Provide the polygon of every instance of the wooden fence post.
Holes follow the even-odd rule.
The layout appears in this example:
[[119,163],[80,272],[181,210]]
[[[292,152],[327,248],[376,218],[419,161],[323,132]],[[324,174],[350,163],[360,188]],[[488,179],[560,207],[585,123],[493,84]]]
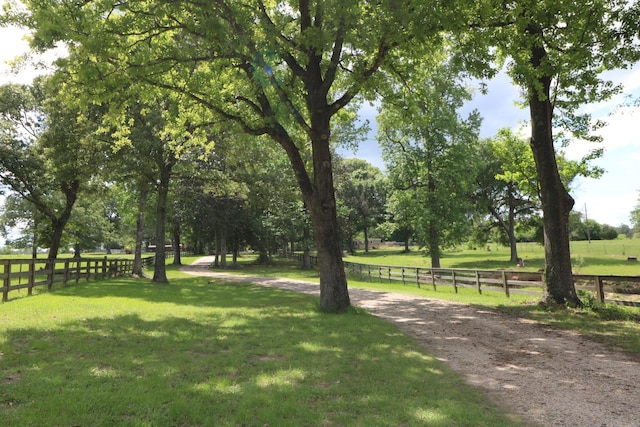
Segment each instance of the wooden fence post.
[[69,271],[70,267],[70,260],[68,259],[67,258],[64,262],[63,285],[64,284],[65,284],[69,281],[70,277]]
[[421,288],[420,279],[420,269],[418,268],[416,268],[416,280],[418,288]]
[[456,272],[454,271],[452,271],[452,280],[454,289],[456,294],[458,293],[458,291],[456,279]]
[[35,280],[35,267],[36,261],[35,259],[31,259],[29,263],[29,267],[28,286],[28,295],[31,296],[32,294],[32,290],[34,286]]
[[11,263],[9,259],[0,260],[3,266],[3,294],[2,301],[4,302],[8,301],[8,295],[10,282]]
[[433,269],[430,269],[432,282],[433,290],[436,291],[436,284],[435,277],[435,273]]
[[601,303],[604,303],[605,301],[603,284],[603,280],[598,276],[594,276],[594,282],[597,300]]
[[46,264],[45,263],[47,270],[47,286],[48,290],[51,290],[52,288],[54,278],[56,262],[55,259],[48,258]]
[[510,298],[508,283],[507,279],[506,272],[505,270],[502,270],[502,280],[506,296]]
[[475,274],[476,284],[479,294],[482,294],[481,284],[480,281],[479,273],[476,269]]

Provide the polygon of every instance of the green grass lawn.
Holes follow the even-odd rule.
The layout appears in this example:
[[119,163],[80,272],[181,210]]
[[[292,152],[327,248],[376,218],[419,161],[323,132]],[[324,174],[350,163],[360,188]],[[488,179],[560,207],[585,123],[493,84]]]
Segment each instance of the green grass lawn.
[[242,283],[229,283],[170,272],[171,284],[154,284],[145,279],[122,279],[84,282],[0,304],[0,426],[296,426],[515,426],[523,423],[492,405],[482,391],[471,387],[391,325],[355,308],[345,315],[320,314],[316,297]]

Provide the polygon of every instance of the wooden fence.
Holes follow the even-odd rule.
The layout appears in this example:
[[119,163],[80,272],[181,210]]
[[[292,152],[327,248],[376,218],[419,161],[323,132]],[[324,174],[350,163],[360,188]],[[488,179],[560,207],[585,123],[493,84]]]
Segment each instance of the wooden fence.
[[[33,287],[46,286],[50,291],[54,284],[59,283],[77,282],[82,278],[87,280],[91,278],[95,279],[125,275],[133,273],[133,259],[105,258],[69,258],[50,260],[52,259],[33,259],[5,258],[0,259],[0,278],[2,282],[2,301],[8,301],[9,292],[27,288],[28,295],[32,295]],[[155,257],[146,257],[142,259],[144,267],[154,264]]]
[[[496,270],[443,269],[368,265],[345,262],[345,269],[351,274],[369,281],[375,280],[379,281],[400,282],[406,285],[429,286],[436,290],[440,286],[452,286],[456,292],[461,288],[474,288],[481,294],[486,290],[502,292],[508,297],[513,293],[541,295],[543,288],[543,273],[518,271]],[[576,289],[591,292],[599,303],[612,302],[618,304],[640,307],[640,276],[580,275],[574,275]]]
[[[390,282],[401,283],[405,285],[414,285],[418,287],[428,286],[435,290],[441,286],[452,286],[457,293],[459,288],[472,288],[477,290],[481,295],[483,291],[493,291],[502,292],[508,297],[513,293],[537,295],[542,295],[543,287],[543,275],[539,272],[533,272],[498,270],[444,269],[392,266],[369,265],[350,262],[344,262],[346,273],[368,281]],[[573,275],[577,290],[591,292],[600,303],[611,302],[621,305],[626,305],[640,307],[640,276],[584,275]],[[311,257],[312,264],[317,264],[317,257]],[[302,260],[302,255],[294,254],[297,260]]]

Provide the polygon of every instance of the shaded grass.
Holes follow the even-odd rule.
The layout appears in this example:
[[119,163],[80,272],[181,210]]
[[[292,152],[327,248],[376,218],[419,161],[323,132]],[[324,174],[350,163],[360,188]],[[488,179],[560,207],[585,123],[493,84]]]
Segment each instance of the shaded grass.
[[391,425],[470,426],[523,425],[491,404],[480,390],[470,387],[391,325],[355,308],[342,316],[319,313],[315,297],[243,283],[208,282],[209,278],[188,277],[169,266],[170,284],[155,284],[142,278],[83,282],[32,298],[23,298],[0,305],[0,425],[33,426],[163,426],[267,426],[387,426]]

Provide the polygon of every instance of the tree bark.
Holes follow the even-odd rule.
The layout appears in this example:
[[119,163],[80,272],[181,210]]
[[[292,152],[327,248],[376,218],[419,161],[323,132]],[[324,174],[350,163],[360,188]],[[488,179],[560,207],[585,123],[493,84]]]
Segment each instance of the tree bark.
[[364,237],[365,253],[368,253],[369,251],[369,245],[368,230],[366,226],[364,228]]
[[[581,304],[575,289],[571,266],[568,222],[574,201],[562,183],[558,170],[552,132],[553,107],[550,100],[551,76],[542,75],[527,86],[532,130],[530,143],[536,166],[539,183],[543,214],[545,258],[545,270],[544,274],[545,290],[542,301],[577,306]],[[535,45],[531,50],[531,62],[535,69],[540,69],[546,56],[545,48]],[[536,32],[536,27],[530,27],[529,32]]]
[[167,205],[169,186],[169,177],[170,173],[165,170],[160,173],[161,177],[158,186],[158,197],[156,211],[156,233],[155,238],[156,242],[155,263],[154,275],[152,281],[162,283],[167,283],[168,279],[166,273],[165,243],[166,231]]
[[515,232],[515,210],[513,194],[509,191],[508,200],[508,229],[507,231],[509,239],[510,245],[510,262],[514,263],[518,263],[519,259],[517,249],[517,242]]
[[62,239],[64,229],[69,220],[75,203],[77,199],[78,191],[80,187],[80,182],[77,181],[62,183],[62,190],[65,196],[65,206],[61,213],[56,218],[54,210],[49,212],[45,211],[43,213],[50,219],[52,229],[51,240],[51,244],[48,256],[49,259],[55,259],[58,255]]
[[303,269],[307,270],[311,270],[310,246],[310,231],[306,226],[303,231]]
[[[312,142],[313,150],[314,180],[313,191],[303,195],[310,210],[312,222],[314,228],[320,278],[320,308],[326,312],[343,312],[351,305],[347,285],[347,281],[342,256],[342,251],[337,216],[331,157],[329,145],[330,131],[329,115],[318,114],[312,121],[313,125]],[[320,111],[316,108],[310,108],[310,111]]]
[[142,250],[144,231],[144,213],[145,213],[148,195],[148,189],[146,187],[141,189],[140,196],[138,202],[138,210],[136,222],[136,240],[134,254],[133,274],[139,277],[143,277],[142,258]]
[[182,265],[181,260],[181,242],[180,223],[179,218],[175,217],[173,223],[173,244],[174,254],[173,265]]
[[430,221],[429,228],[429,252],[431,259],[431,268],[440,268],[441,266],[440,258],[441,258],[439,243],[439,234],[438,229],[432,221]]
[[67,223],[60,219],[52,219],[52,226],[50,246],[48,256],[49,259],[56,259],[58,255],[61,243],[62,236],[65,224]]
[[493,205],[489,205],[489,210],[491,214],[498,222],[507,235],[509,240],[510,248],[510,263],[518,263],[519,259],[517,249],[517,242],[515,232],[515,208],[512,194],[509,192],[508,201],[508,218],[506,222]]
[[226,224],[222,221],[219,227],[217,235],[219,236],[220,246],[219,244],[220,264],[220,268],[225,269],[227,268],[227,229]]

